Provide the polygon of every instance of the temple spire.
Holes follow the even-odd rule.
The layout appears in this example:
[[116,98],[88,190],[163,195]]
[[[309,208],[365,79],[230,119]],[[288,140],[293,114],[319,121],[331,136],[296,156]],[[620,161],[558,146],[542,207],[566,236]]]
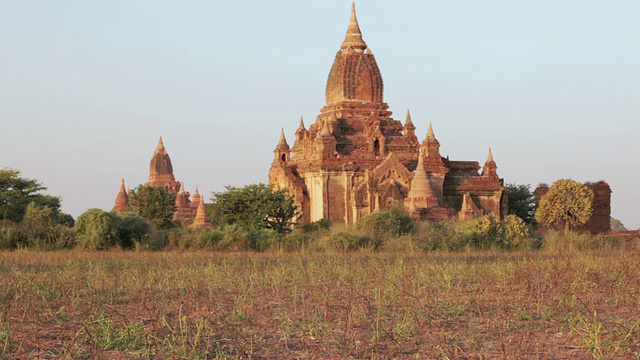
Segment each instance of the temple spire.
[[284,130],[285,129],[281,128],[281,132],[279,141],[279,145],[286,145],[288,148],[288,144],[285,137]]
[[298,130],[305,130],[305,127],[303,118],[301,115],[300,122]]
[[488,154],[487,159],[483,167],[482,176],[497,178],[498,178],[497,171],[497,165],[494,160],[491,149],[490,147]]
[[362,37],[362,35],[357,19],[355,7],[355,2],[352,2],[351,15],[348,27],[345,38],[341,46],[342,50],[352,49],[353,51],[361,53],[367,48],[367,46]]
[[494,162],[494,158],[493,157],[491,148],[489,148],[487,160],[486,162]]
[[430,140],[434,140],[436,139],[435,136],[432,126],[432,124],[430,121],[427,133],[427,139]]
[[197,208],[195,217],[193,223],[188,227],[191,229],[196,229],[204,227],[212,228],[214,227],[207,216],[203,198],[201,197]]
[[163,142],[162,136],[160,136],[158,142],[156,150],[156,152],[164,151],[165,149]]
[[413,178],[410,185],[410,190],[405,201],[405,205],[411,210],[429,208],[438,206],[438,200],[434,193],[429,180],[427,172],[424,165],[424,157],[421,151],[418,156],[418,164],[413,173]]
[[115,205],[112,211],[116,213],[120,213],[125,211],[127,210],[128,202],[128,194],[125,188],[125,183],[124,179],[121,179],[119,191],[118,193],[115,201]]
[[407,112],[405,124],[405,127],[410,126],[408,125],[413,125],[412,119],[411,118],[410,111],[408,108]]

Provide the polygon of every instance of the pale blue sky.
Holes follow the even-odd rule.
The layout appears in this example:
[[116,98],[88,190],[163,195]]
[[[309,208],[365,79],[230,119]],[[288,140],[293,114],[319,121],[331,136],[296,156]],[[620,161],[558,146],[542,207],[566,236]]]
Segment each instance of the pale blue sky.
[[[301,115],[309,126],[323,107],[325,81],[348,24],[350,2],[343,0],[301,1],[286,0],[204,1],[64,1],[0,0],[0,167],[14,168],[47,184],[49,193],[63,197],[63,210],[75,216],[92,207],[111,209],[122,177],[131,188],[147,180],[149,162],[160,134],[171,157],[177,178],[192,192],[196,184],[208,199],[212,191],[222,191],[224,186],[265,182],[282,126],[291,145]],[[364,38],[376,56],[385,82],[385,97],[396,119],[403,120],[409,107],[421,141],[431,120],[443,154],[455,160],[484,160],[490,146],[505,182],[533,185],[562,178],[589,181],[606,180],[612,187],[612,215],[632,229],[639,228],[640,172],[640,2],[636,0],[449,1],[365,0],[356,3]]]

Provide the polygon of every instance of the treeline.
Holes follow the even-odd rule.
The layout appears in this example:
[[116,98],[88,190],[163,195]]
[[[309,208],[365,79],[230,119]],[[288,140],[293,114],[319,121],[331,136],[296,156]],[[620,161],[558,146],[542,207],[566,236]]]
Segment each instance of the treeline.
[[576,233],[554,232],[541,236],[535,234],[532,227],[512,214],[501,220],[490,215],[469,221],[417,222],[399,207],[365,216],[354,226],[333,226],[326,220],[296,227],[288,234],[265,228],[249,228],[240,224],[232,224],[217,228],[202,228],[194,230],[183,227],[160,229],[135,213],[116,214],[97,209],[90,209],[80,217],[73,228],[51,220],[50,209],[29,206],[23,221],[18,223],[3,221],[0,231],[0,248],[5,249],[25,248],[43,250],[71,249],[104,250],[115,248],[138,250],[203,250],[226,251],[276,251],[293,252],[297,251],[340,252],[365,250],[410,251],[458,251],[476,249],[537,249],[544,248],[557,249],[564,248],[589,249],[618,245],[619,241],[615,238]]
[[324,219],[304,226],[294,222],[299,215],[292,200],[286,193],[263,184],[248,185],[242,188],[227,187],[225,192],[214,193],[208,209],[208,215],[217,228],[189,229],[186,225],[172,219],[175,199],[166,189],[141,186],[131,191],[134,199],[129,211],[118,214],[97,209],[89,209],[74,222],[72,217],[61,212],[59,198],[41,194],[45,187],[35,180],[22,178],[16,170],[0,170],[0,249],[28,249],[51,250],[77,248],[91,250],[104,250],[115,248],[138,250],[194,250],[207,249],[220,251],[353,251],[361,249],[403,251],[456,251],[474,249],[529,249],[571,247],[586,249],[619,244],[615,238],[576,233],[565,227],[563,232],[551,232],[544,236],[537,234],[531,195],[526,186],[512,187],[512,194],[519,199],[504,220],[490,215],[467,221],[450,220],[436,223],[416,221],[400,206],[365,216],[352,226],[336,226]]

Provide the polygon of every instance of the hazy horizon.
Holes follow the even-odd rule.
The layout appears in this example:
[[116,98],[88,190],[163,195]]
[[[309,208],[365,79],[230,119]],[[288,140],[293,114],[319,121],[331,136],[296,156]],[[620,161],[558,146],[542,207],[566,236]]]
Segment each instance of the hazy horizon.
[[[268,181],[267,174],[282,127],[291,146],[302,115],[308,128],[325,102],[324,91],[329,70],[346,32],[351,1],[340,0],[301,2],[290,0],[227,2],[111,1],[98,3],[78,1],[37,2],[31,0],[4,3],[0,8],[0,41],[4,48],[0,63],[3,80],[0,84],[0,168],[13,168],[49,187],[45,193],[62,197],[62,209],[75,217],[90,208],[112,209],[122,177],[131,189],[148,180],[150,159],[161,135],[177,176],[193,194],[196,184],[206,199],[226,185],[239,186]],[[568,177],[582,182],[606,180],[612,188],[612,215],[630,229],[640,228],[637,204],[640,200],[640,187],[633,177],[640,165],[640,21],[640,2],[629,0],[604,3],[597,0],[523,3],[500,0],[481,4],[473,1],[435,2],[365,0],[356,3],[360,28],[380,67],[385,87],[384,96],[395,119],[402,121],[410,108],[419,141],[424,139],[430,120],[441,147],[441,154],[455,160],[475,160],[483,164],[491,147],[501,177],[508,183],[536,185]]]

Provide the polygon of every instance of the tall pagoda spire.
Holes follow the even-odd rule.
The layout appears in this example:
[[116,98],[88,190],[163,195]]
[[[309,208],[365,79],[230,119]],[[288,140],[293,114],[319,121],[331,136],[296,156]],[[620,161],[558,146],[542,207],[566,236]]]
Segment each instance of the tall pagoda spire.
[[162,136],[160,136],[155,150],[150,163],[150,174],[146,185],[155,186],[161,186],[169,188],[171,192],[175,193],[179,190],[180,184],[175,179],[171,160],[164,146]]
[[362,35],[357,19],[355,7],[355,2],[352,2],[351,13],[350,19],[348,27],[345,38],[341,46],[342,50],[352,49],[353,51],[361,53],[367,48],[367,46],[363,39]]
[[198,186],[196,186],[195,189],[195,191],[192,197],[192,201],[190,203],[191,209],[192,207],[192,209],[194,213],[199,205],[199,204],[202,197],[199,192]]
[[285,162],[289,160],[290,156],[290,148],[286,140],[283,127],[282,129],[278,143],[274,150],[274,162]]
[[489,148],[487,159],[483,167],[482,176],[484,176],[494,178],[499,178],[497,174],[497,165],[494,160],[492,153],[491,148]]
[[430,122],[429,121],[429,125],[426,138],[429,140],[436,140],[436,138],[432,127],[432,123]]
[[213,228],[213,225],[207,216],[206,211],[202,197],[201,197],[197,208],[195,217],[193,223],[188,227],[191,229],[196,229],[204,227]]
[[427,172],[424,165],[424,156],[420,153],[418,157],[418,164],[414,172],[413,178],[411,181],[410,190],[405,201],[411,210],[434,207],[438,206],[438,201],[430,184]]
[[116,213],[120,213],[125,211],[127,210],[128,202],[128,194],[125,188],[125,183],[124,179],[121,179],[120,188],[117,196],[115,201],[115,205],[112,211]]
[[410,111],[408,108],[407,111],[405,123],[405,127],[409,125],[411,125],[413,126],[412,118],[411,117]]
[[288,143],[287,143],[285,135],[284,130],[285,129],[281,128],[281,132],[279,142],[279,144],[277,145],[289,147]]
[[165,147],[164,146],[162,136],[160,136],[158,142],[156,149],[156,152],[160,152],[165,151]]

